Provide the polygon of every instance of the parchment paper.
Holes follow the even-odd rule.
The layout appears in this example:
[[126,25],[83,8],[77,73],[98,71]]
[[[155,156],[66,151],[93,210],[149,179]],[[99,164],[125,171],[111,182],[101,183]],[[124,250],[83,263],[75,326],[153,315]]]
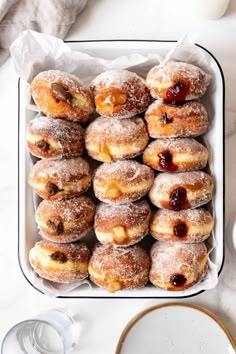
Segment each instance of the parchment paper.
[[[28,84],[28,91],[26,107],[31,110],[38,111],[31,98],[29,86],[33,78],[40,72],[45,70],[54,69],[60,70],[75,74],[88,85],[92,79],[102,72],[111,69],[128,69],[135,72],[144,78],[151,67],[163,61],[176,60],[188,62],[197,65],[210,74],[213,74],[212,65],[211,61],[207,59],[201,50],[194,45],[194,39],[189,37],[181,38],[169,53],[163,57],[158,53],[148,53],[144,56],[139,54],[134,54],[126,56],[121,56],[113,60],[106,60],[89,56],[85,53],[73,51],[61,40],[48,35],[42,34],[32,31],[23,31],[10,48],[10,51],[16,71],[22,80]],[[51,297],[68,294],[69,292],[83,284],[88,284],[82,286],[91,286],[90,282],[86,280],[81,283],[67,285],[58,284],[42,279],[31,270],[30,277],[32,282],[39,289],[47,295]],[[217,266],[209,259],[209,269],[205,277],[200,284],[195,285],[199,290],[208,289],[215,287],[218,281]],[[210,254],[216,245],[214,235],[207,242],[208,249]],[[210,152],[209,166],[212,171],[212,164],[211,145],[206,137],[204,141]],[[153,296],[168,296],[168,293],[158,289],[153,288],[154,293]],[[213,93],[215,89],[215,82],[212,80],[209,90]],[[100,296],[96,293],[97,289],[92,285],[94,296]],[[211,110],[211,102],[206,108]],[[213,202],[213,216],[215,215],[214,204]],[[184,295],[184,292],[180,292],[179,296]]]

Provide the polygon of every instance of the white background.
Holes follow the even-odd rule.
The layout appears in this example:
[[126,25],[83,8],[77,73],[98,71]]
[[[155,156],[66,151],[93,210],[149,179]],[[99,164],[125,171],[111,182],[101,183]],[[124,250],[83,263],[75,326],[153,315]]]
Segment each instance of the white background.
[[[236,132],[236,71],[235,67],[236,57],[236,1],[232,0],[225,16],[218,20],[206,20],[200,19],[190,13],[185,0],[167,0],[163,1],[153,0],[88,0],[88,7],[81,13],[66,39],[74,40],[87,39],[178,39],[183,35],[188,33],[197,35],[196,42],[202,45],[212,52],[221,64],[225,77],[226,89],[226,221],[228,228],[226,235],[226,261],[218,286],[214,289],[197,296],[183,300],[204,306],[220,317],[236,338],[236,251],[232,248],[231,235],[231,227],[229,221],[233,220],[236,214],[235,188],[236,182],[236,136],[232,133]],[[11,61],[9,58],[0,68],[0,110],[1,114],[0,147],[0,251],[0,342],[7,329],[16,322],[27,318],[49,308],[55,307],[69,309],[81,323],[80,344],[79,349],[74,353],[91,354],[109,354],[114,353],[116,345],[122,330],[129,319],[145,307],[166,301],[167,300],[121,299],[114,300],[88,299],[51,299],[39,293],[30,286],[23,277],[19,268],[17,258],[17,78]]]

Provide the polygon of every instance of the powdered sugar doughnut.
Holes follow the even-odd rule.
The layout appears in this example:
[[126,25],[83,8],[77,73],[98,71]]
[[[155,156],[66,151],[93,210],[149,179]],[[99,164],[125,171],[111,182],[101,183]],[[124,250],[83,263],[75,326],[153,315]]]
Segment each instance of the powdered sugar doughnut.
[[32,267],[37,274],[42,278],[44,278],[54,282],[63,283],[73,283],[85,279],[88,275],[88,265],[90,253],[86,245],[80,241],[68,244],[59,244],[55,243],[45,240],[36,243],[34,247],[30,250],[29,255],[29,260]]
[[40,116],[31,120],[29,123],[26,134],[27,144],[28,149],[32,155],[36,156],[40,158],[51,158],[55,159],[64,158],[76,157],[82,155],[84,148],[84,131],[82,127],[78,123],[70,122],[61,119],[57,119],[49,118],[44,116]]
[[132,160],[125,160],[123,161],[118,161],[110,163],[104,163],[96,170],[93,181],[94,192],[96,197],[103,202],[122,204],[135,201],[143,197],[150,189],[152,185],[154,177],[154,174],[150,167],[144,165]]
[[174,173],[161,173],[157,175],[155,179],[152,187],[149,193],[150,201],[155,205],[160,208],[168,209],[176,211],[195,208],[208,203],[212,199],[212,195],[214,186],[213,178],[209,175],[201,171],[190,171],[192,172]]
[[153,237],[160,241],[175,241],[187,243],[196,243],[201,242],[205,240],[209,237],[214,225],[214,221],[212,215],[206,210],[202,208],[195,209],[184,210],[177,212],[171,210],[167,210],[161,209],[157,210],[153,216],[150,225],[150,232]]
[[158,138],[191,137],[195,137],[203,134],[207,131],[209,126],[208,115],[206,110],[204,106],[198,102],[192,101],[177,105],[169,104],[161,100],[156,100],[149,106],[145,114],[145,119],[147,123],[148,130],[150,137],[154,138]]
[[149,137],[147,131],[146,125],[143,119],[139,117],[135,117],[121,120],[102,117],[100,117],[90,124],[86,130],[85,139],[85,145],[89,155],[95,159],[104,162],[109,162],[121,159],[129,158],[137,156],[141,154],[148,142]]
[[89,263],[89,275],[92,282],[101,287],[105,288],[110,292],[115,292],[119,290],[128,289],[140,288],[145,286],[148,280],[150,261],[149,257],[146,251],[137,245],[125,248],[107,246],[99,244],[97,244],[94,250]]
[[151,213],[150,207],[146,201],[139,201],[139,202],[123,204],[124,205],[112,205],[104,203],[99,204],[96,211],[94,228],[96,236],[101,243],[104,244],[116,246],[129,246],[134,244],[140,241],[143,237],[147,235],[149,228],[149,221]]
[[157,242],[152,246],[151,253],[151,268],[149,278],[154,286],[168,290],[175,291],[180,291],[188,288],[200,281],[200,280],[206,273],[208,265],[208,258],[206,245],[203,243],[191,244],[175,242]]
[[150,96],[148,90],[146,89],[144,80],[135,73],[125,70],[110,70],[105,72],[104,72],[95,78],[92,82],[90,87],[94,94],[96,109],[99,114],[106,117],[125,118],[130,118],[146,110],[150,102]]
[[203,70],[196,66],[188,63],[182,62],[175,62],[171,61],[164,64],[160,64],[152,68],[147,75],[146,81],[146,85],[149,89],[151,94],[154,98],[162,98],[170,102],[182,102],[186,100],[190,100],[199,98],[204,95],[210,82],[210,75],[204,72]]
[[72,121],[81,122],[85,122],[93,111],[94,107],[92,96],[90,92],[76,76],[57,70],[49,70],[40,73],[34,78],[31,84],[31,92],[34,100],[38,108],[46,115],[51,117],[62,118]]
[[40,203],[36,211],[35,218],[42,235],[49,240],[58,243],[65,243],[77,241],[87,234],[92,229],[93,225],[95,210],[95,205],[87,196],[80,196],[69,199],[52,201],[45,200]]
[[80,157],[72,159],[56,160],[40,160],[34,165],[28,180],[30,185],[39,196],[47,200],[58,200],[79,195],[85,192],[89,187],[92,179],[89,164]]
[[174,138],[172,139],[158,139],[150,143],[146,148],[143,154],[143,159],[144,163],[156,170],[162,171],[175,172],[180,172],[197,170],[202,169],[206,166],[208,159],[209,154],[207,148],[194,139],[192,138]]

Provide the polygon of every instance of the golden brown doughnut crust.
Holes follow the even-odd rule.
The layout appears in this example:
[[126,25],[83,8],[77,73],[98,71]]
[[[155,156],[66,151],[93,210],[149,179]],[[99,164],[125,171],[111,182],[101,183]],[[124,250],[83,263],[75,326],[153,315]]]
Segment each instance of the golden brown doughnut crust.
[[113,203],[122,204],[138,200],[148,193],[153,183],[154,174],[150,167],[144,165],[132,160],[125,160],[123,161],[118,161],[110,163],[104,163],[98,167],[94,175],[93,184],[95,196],[100,200],[107,203]]
[[123,118],[129,118],[145,111],[150,103],[150,95],[145,86],[145,81],[136,74],[127,70],[111,70],[104,72],[95,78],[91,83],[91,89],[94,94],[96,110],[99,114],[106,117]]
[[145,286],[148,280],[149,269],[150,265],[150,260],[147,252],[138,245],[136,245],[126,248],[114,247],[98,244],[97,244],[90,259],[89,266],[89,275],[92,282],[101,287],[105,288],[110,292],[114,292],[119,290],[128,289],[140,288]]
[[40,197],[47,200],[58,200],[79,195],[83,193],[89,188],[91,181],[91,173],[89,165],[86,161],[79,157],[74,159],[54,160],[39,160],[33,167],[29,179],[29,184]]
[[153,285],[160,288],[173,291],[179,291],[187,289],[197,283],[206,273],[208,266],[208,258],[206,245],[203,243],[191,244],[175,242],[161,242],[157,241],[152,247],[151,252],[151,266],[149,278]]
[[161,98],[171,102],[182,102],[186,100],[190,100],[199,98],[204,95],[209,84],[210,80],[210,75],[204,72],[203,70],[196,66],[188,63],[182,62],[171,62],[171,61],[164,64],[160,64],[154,67],[148,72],[146,80],[146,85],[150,91],[151,95],[156,99]]
[[150,137],[155,138],[164,138],[187,137],[195,137],[204,134],[208,130],[209,126],[208,115],[206,110],[204,106],[198,102],[192,101],[179,105],[169,104],[161,100],[156,100],[149,106],[145,114],[145,119],[147,123],[148,130]]
[[190,171],[192,172],[168,173],[161,173],[157,175],[155,179],[152,187],[149,193],[150,201],[156,206],[160,208],[168,209],[176,211],[195,208],[208,203],[212,198],[214,187],[214,183],[213,178],[209,175],[201,171]]
[[152,236],[156,239],[160,241],[176,241],[186,243],[196,243],[205,241],[210,235],[214,225],[214,220],[211,214],[206,209],[200,208],[192,209],[184,210],[176,212],[176,211],[160,209],[156,211],[151,220],[150,225],[150,232]]
[[104,162],[109,162],[121,159],[136,157],[142,153],[148,142],[149,137],[147,131],[146,125],[143,119],[139,117],[135,117],[127,119],[117,120],[119,119],[112,119],[104,117],[100,117],[90,124],[86,130],[85,137],[85,145],[89,155],[95,159]]
[[90,255],[89,251],[87,247],[84,243],[78,242],[71,243],[67,244],[59,244],[55,243],[45,240],[36,243],[34,247],[30,250],[29,255],[29,260],[32,267],[37,274],[41,277],[49,280],[54,282],[63,283],[71,283],[83,280],[88,276],[88,264]]
[[129,246],[138,242],[147,235],[149,228],[149,222],[151,211],[149,204],[145,201],[134,202],[121,205],[112,205],[104,203],[100,203],[97,207],[96,211],[94,229],[96,235],[99,241],[103,244],[118,246]]
[[87,234],[92,229],[95,211],[95,205],[86,195],[69,199],[52,201],[45,200],[40,203],[36,211],[35,218],[41,233],[48,240],[59,243],[65,243],[77,241]]
[[146,148],[143,154],[143,159],[144,163],[156,170],[162,171],[173,172],[181,172],[199,170],[205,168],[207,163],[209,154],[207,148],[194,139],[192,138],[175,138],[171,139],[158,139],[150,143]]
[[27,144],[28,149],[32,155],[41,158],[51,158],[56,159],[76,157],[82,155],[84,148],[84,131],[80,124],[74,122],[70,122],[60,119],[56,119],[43,116],[39,116],[31,120],[29,123],[26,134]]
[[77,77],[68,73],[56,70],[49,70],[40,73],[34,78],[31,84],[31,92],[34,100],[38,108],[46,115],[52,117],[61,118],[72,121],[81,122],[86,122],[89,116],[94,111],[94,106],[91,93]]

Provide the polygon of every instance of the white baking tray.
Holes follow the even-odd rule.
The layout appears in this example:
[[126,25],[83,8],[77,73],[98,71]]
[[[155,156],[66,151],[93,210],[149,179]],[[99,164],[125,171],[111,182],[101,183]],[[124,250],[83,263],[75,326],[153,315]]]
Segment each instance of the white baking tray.
[[[208,110],[211,126],[210,130],[207,134],[208,147],[210,146],[211,161],[210,173],[214,177],[216,184],[215,194],[212,203],[212,208],[215,220],[215,225],[213,233],[215,241],[214,249],[210,254],[210,259],[216,265],[218,276],[222,270],[224,259],[224,222],[225,218],[224,213],[224,173],[225,169],[224,162],[224,99],[225,95],[224,88],[224,78],[222,70],[218,62],[212,54],[206,49],[198,45],[200,49],[207,60],[211,62],[212,80],[207,92],[203,99],[201,100]],[[18,102],[19,106],[18,115],[19,128],[18,143],[18,159],[19,163],[18,170],[19,191],[18,244],[18,252],[19,264],[24,276],[31,285],[37,290],[42,292],[37,286],[32,279],[32,269],[29,264],[28,257],[29,250],[40,238],[34,218],[34,208],[32,191],[27,182],[31,166],[31,161],[28,153],[26,149],[25,136],[26,128],[29,121],[35,116],[35,112],[27,109],[25,104],[27,95],[26,85],[23,81],[19,79],[18,88]],[[89,41],[72,41],[66,42],[73,50],[83,52],[93,56],[100,57],[106,59],[113,59],[122,55],[127,55],[137,53],[144,55],[148,53],[157,53],[163,56],[175,46],[176,41],[140,40],[91,40]],[[79,287],[60,297],[69,298],[175,298],[181,298],[196,295],[205,290],[206,290],[202,282],[192,287],[183,291],[179,292],[160,290],[150,285],[142,289],[120,291],[114,294],[110,294],[106,290],[94,286],[90,287],[86,285]]]

